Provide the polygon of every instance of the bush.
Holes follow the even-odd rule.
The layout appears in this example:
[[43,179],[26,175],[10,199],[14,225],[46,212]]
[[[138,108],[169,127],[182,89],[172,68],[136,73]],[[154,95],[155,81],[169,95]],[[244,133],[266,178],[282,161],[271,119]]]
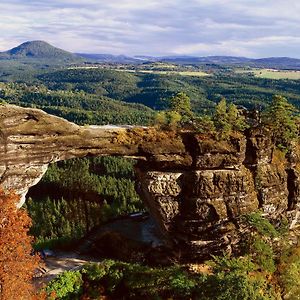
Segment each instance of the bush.
[[[67,300],[68,299],[72,300],[79,299],[79,298],[82,293],[82,286],[83,282],[82,277],[80,271],[67,271],[65,272],[64,272],[48,283],[47,288],[46,286],[46,291],[49,296],[50,299],[61,299]],[[53,291],[55,295],[53,298],[53,293]]]
[[[76,299],[81,292],[83,297],[93,297],[108,296],[114,299],[166,299],[170,298],[175,299],[201,299],[205,300],[212,299],[226,300],[255,299],[260,300],[269,299],[276,299],[275,293],[267,280],[258,270],[257,265],[252,262],[250,256],[237,258],[219,257],[215,257],[211,263],[213,266],[213,274],[194,273],[190,273],[181,266],[175,266],[164,268],[153,268],[136,264],[132,264],[110,260],[105,260],[100,263],[87,265],[82,271],[83,284],[79,275],[78,285],[74,288],[74,279],[65,279],[66,275],[54,283],[50,282],[51,288],[47,288],[48,292],[56,291],[58,299]],[[78,270],[76,274],[75,279],[78,275]],[[63,288],[63,284],[68,286]]]
[[259,233],[260,235],[268,237],[274,238],[278,236],[278,233],[274,226],[265,218],[262,216],[260,212],[253,212],[255,213],[251,213],[245,216],[245,221]]
[[300,274],[300,248],[299,246],[293,249],[287,249],[287,253],[283,253],[286,255],[282,255],[279,266],[280,282],[283,292],[285,299],[290,299],[295,300],[300,298],[300,286],[299,282]]

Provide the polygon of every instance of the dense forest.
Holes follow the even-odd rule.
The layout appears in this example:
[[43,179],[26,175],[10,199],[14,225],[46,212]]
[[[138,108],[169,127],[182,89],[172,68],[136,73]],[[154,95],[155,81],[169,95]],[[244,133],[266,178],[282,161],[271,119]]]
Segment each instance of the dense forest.
[[111,219],[134,212],[140,211],[144,209],[143,205],[135,191],[134,173],[133,169],[134,165],[134,161],[127,159],[115,157],[101,157],[95,158],[74,159],[51,165],[40,183],[29,191],[26,207],[28,210],[33,221],[33,226],[30,231],[36,238],[36,248],[60,246],[81,238],[92,229],[96,226],[104,223]]
[[29,86],[26,84],[18,84],[14,83],[6,84],[0,83],[0,99],[5,102],[26,107],[34,107],[42,109],[49,113],[63,117],[71,121],[81,125],[90,124],[97,124],[101,125],[108,124],[149,124],[153,119],[154,113],[151,109],[139,104],[129,104],[106,97],[93,94],[89,94],[82,91],[49,90],[44,86]]
[[203,113],[212,109],[217,102],[223,97],[236,104],[251,108],[258,106],[265,107],[271,100],[274,94],[281,94],[286,97],[297,106],[299,103],[300,98],[298,94],[300,87],[300,81],[294,80],[277,80],[257,78],[250,76],[238,76],[234,73],[220,74],[202,77],[192,76],[132,73],[108,70],[101,70],[97,69],[87,70],[78,70],[67,70],[44,74],[38,77],[45,85],[51,89],[61,89],[82,90],[86,92],[104,96],[128,102],[141,103],[154,109],[162,109],[168,107],[167,99],[175,93],[179,91],[186,91],[191,99],[193,110],[198,113]]
[[[237,107],[262,109],[268,106],[276,94],[284,96],[275,98],[281,107],[288,107],[286,99],[300,109],[300,80],[277,80],[257,78],[249,75],[237,75],[229,70],[220,68],[216,73],[204,77],[119,71],[105,69],[55,68],[47,66],[26,69],[26,64],[12,70],[17,62],[6,62],[7,69],[0,72],[0,102],[39,108],[81,125],[92,124],[135,124],[146,125],[153,124],[160,116],[161,126],[179,126],[183,123],[197,123],[197,130],[214,131],[219,139],[226,138],[231,130],[245,130],[245,119],[240,118]],[[300,290],[296,278],[300,277],[299,248],[291,249],[286,238],[286,228],[275,227],[258,214],[244,216],[252,230],[242,256],[237,258],[215,257],[204,264],[205,272],[192,272],[185,266],[171,266],[165,267],[134,264],[116,261],[105,261],[97,265],[86,266],[83,270],[65,273],[50,283],[46,289],[49,296],[54,289],[59,299],[79,299],[84,296],[91,300],[102,296],[120,299],[121,295],[129,299],[189,299],[278,299],[281,293],[289,294],[291,299],[297,299]],[[104,157],[96,158],[75,159],[51,165],[40,183],[29,191],[26,208],[34,222],[30,232],[35,237],[35,248],[61,248],[76,242],[95,227],[117,218],[145,209],[135,190],[134,161],[122,158]],[[265,124],[273,127],[278,148],[287,152],[287,140],[296,135],[297,128],[290,122],[295,113],[291,111],[276,125],[272,117],[276,115],[270,110]],[[182,115],[182,106],[172,103],[173,96],[183,90],[186,94],[181,99],[191,99]],[[158,115],[157,110],[170,109]]]
[[270,102],[274,94],[279,94],[285,97],[297,107],[300,107],[299,95],[300,85],[300,80],[280,80],[257,78],[246,74],[238,75],[233,72],[218,72],[209,76],[185,76],[173,74],[146,74],[104,69],[68,69],[52,71],[47,72],[44,70],[34,75],[34,79],[30,76],[25,77],[17,83],[0,83],[0,99],[5,101],[23,106],[35,106],[55,115],[61,116],[71,121],[81,124],[148,124],[152,122],[154,114],[153,110],[165,109],[169,105],[168,99],[177,92],[183,91],[187,93],[191,100],[192,110],[201,115],[211,113],[216,104],[224,97],[230,102],[240,105],[249,109],[262,109]]

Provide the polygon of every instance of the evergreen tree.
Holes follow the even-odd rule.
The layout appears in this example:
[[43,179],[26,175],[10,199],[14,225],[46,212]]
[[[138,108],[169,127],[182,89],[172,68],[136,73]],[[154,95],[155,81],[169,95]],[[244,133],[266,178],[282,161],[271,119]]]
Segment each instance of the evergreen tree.
[[190,99],[185,93],[181,92],[178,93],[170,99],[170,110],[176,112],[182,116],[184,116],[191,117],[192,115]]
[[220,138],[227,138],[233,130],[234,131],[242,131],[247,128],[247,125],[245,121],[245,117],[241,114],[236,106],[232,103],[231,102],[228,106],[225,98],[222,98],[221,100],[216,106],[213,118],[213,121]]
[[266,111],[264,115],[263,121],[272,131],[273,135],[275,139],[275,143],[280,147],[287,147],[293,139],[297,138],[298,132],[297,127],[295,119],[295,114],[296,110],[294,106],[288,102],[286,98],[282,96],[275,95],[272,102]]

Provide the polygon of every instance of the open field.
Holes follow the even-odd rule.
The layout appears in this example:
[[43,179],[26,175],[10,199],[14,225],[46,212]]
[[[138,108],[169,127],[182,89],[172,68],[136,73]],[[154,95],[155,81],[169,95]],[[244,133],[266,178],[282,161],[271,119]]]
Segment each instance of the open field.
[[[123,72],[136,73],[154,74],[163,75],[172,75],[191,76],[202,77],[206,76],[210,76],[212,75],[202,71],[186,71],[166,70],[154,70],[148,69],[150,70],[144,69],[128,69],[114,68],[112,68],[107,70],[110,70]],[[66,69],[71,70],[78,70],[83,69],[81,70],[96,69],[104,69],[103,67],[93,66],[79,66],[77,67],[69,67]]]
[[236,73],[245,74],[249,73],[254,75],[254,76],[259,78],[276,79],[289,79],[296,80],[300,79],[300,71],[293,71],[289,70],[287,71],[283,70],[267,69],[253,69],[249,70],[236,70]]
[[200,71],[168,71],[150,70],[138,70],[135,72],[143,73],[156,74],[169,75],[173,75],[190,76],[202,77],[205,76],[210,76],[210,74]]

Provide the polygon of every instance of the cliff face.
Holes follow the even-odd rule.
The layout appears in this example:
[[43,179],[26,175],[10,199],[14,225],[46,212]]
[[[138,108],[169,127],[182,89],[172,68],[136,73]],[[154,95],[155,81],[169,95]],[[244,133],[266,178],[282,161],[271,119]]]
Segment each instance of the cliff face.
[[229,141],[216,141],[202,135],[187,132],[175,133],[158,131],[152,128],[132,127],[93,126],[81,127],[38,110],[6,105],[0,107],[0,126],[1,130],[0,157],[0,173],[2,186],[13,189],[24,197],[29,187],[37,183],[45,172],[49,163],[70,158],[91,155],[120,155],[138,158],[137,171],[137,189],[152,214],[159,224],[169,243],[185,255],[199,257],[225,250],[231,252],[238,243],[242,233],[239,224],[239,216],[262,208],[265,215],[272,219],[278,219],[284,216],[288,217],[291,227],[297,224],[300,195],[300,149],[297,144],[286,159],[274,146],[269,133],[258,129],[248,132],[247,136],[238,135],[230,137]]
[[292,154],[287,158],[279,151],[275,149],[269,133],[257,129],[249,132],[247,136],[238,136],[232,137],[227,141],[217,141],[195,134],[189,136],[191,146],[188,150],[194,160],[188,169],[172,171],[171,169],[163,172],[155,170],[146,171],[148,162],[139,162],[139,169],[140,193],[152,212],[160,222],[160,226],[172,242],[176,242],[178,249],[182,249],[182,254],[190,257],[207,257],[209,254],[234,251],[243,233],[239,222],[241,215],[261,209],[266,217],[277,221],[284,216],[289,219],[291,228],[297,224],[299,196],[299,158],[298,145],[295,145]]

